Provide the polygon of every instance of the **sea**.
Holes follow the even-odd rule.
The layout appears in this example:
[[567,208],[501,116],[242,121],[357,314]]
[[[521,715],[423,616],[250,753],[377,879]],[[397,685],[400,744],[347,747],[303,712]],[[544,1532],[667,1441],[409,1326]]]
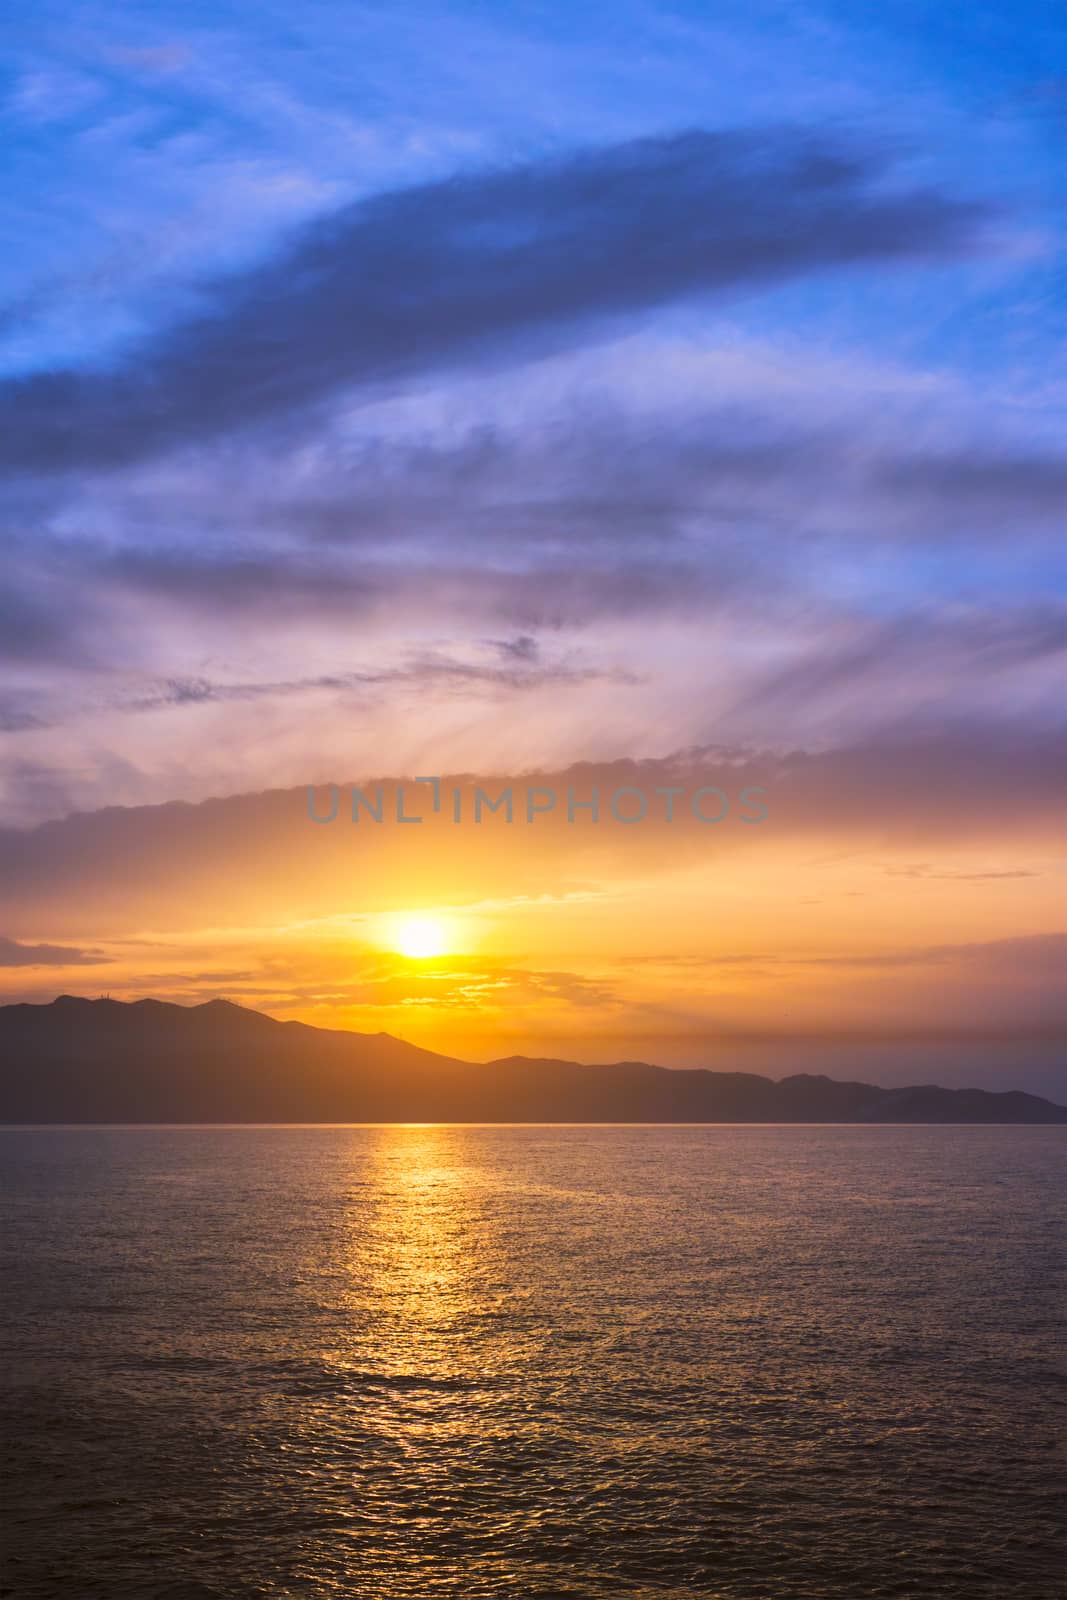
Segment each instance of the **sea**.
[[1065,1594],[1064,1128],[946,1126],[406,1126],[8,1129],[0,1131],[0,1594],[24,1600],[436,1600],[682,1600],[1052,1600]]

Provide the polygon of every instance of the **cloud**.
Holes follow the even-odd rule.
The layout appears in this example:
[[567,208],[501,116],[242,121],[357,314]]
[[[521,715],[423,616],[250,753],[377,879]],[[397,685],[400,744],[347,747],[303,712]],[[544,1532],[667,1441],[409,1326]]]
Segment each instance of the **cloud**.
[[41,592],[40,585],[33,581],[23,583],[9,576],[0,592],[0,658],[15,662],[67,659],[71,656],[71,633],[69,619],[63,617],[60,607],[49,601]]
[[[563,769],[505,773],[498,769],[445,778],[441,814],[430,812],[428,786],[408,786],[406,810],[427,813],[419,826],[394,825],[396,776],[382,778],[385,823],[350,823],[347,790],[334,823],[319,827],[309,820],[307,787],[191,803],[114,807],[24,829],[0,829],[0,872],[10,913],[23,931],[58,930],[83,938],[87,918],[95,938],[132,928],[214,926],[224,891],[228,921],[270,926],[283,905],[289,919],[336,915],[340,892],[345,906],[363,911],[405,908],[416,891],[419,903],[462,906],[506,896],[534,895],[561,881],[616,881],[730,859],[771,863],[777,850],[829,845],[835,850],[920,852],[977,846],[1004,851],[1006,840],[1025,840],[1030,854],[1053,848],[1062,824],[1062,785],[1067,739],[984,725],[783,755],[734,749],[692,751],[669,758],[578,764]],[[732,797],[733,807],[722,827],[697,822],[684,800],[670,825],[656,788],[671,785],[691,796],[700,786],[716,786]],[[493,817],[477,826],[471,822],[475,784],[494,796],[510,784],[518,794],[513,826]],[[607,798],[623,786],[642,789],[650,800],[647,820],[637,827],[611,821]],[[552,787],[560,798],[557,808],[531,825],[522,820],[525,789],[533,785]],[[599,788],[603,816],[598,824],[566,821],[566,790],[586,800]],[[739,821],[741,789],[763,787],[768,820],[748,827]],[[318,815],[328,812],[327,773],[316,773]],[[461,790],[463,823],[452,822],[451,789]],[[378,781],[366,772],[357,781],[371,795]]]
[[[1004,939],[935,945],[917,945],[911,948],[859,953],[793,954],[786,952],[755,952],[694,957],[636,956],[629,959],[636,964],[650,963],[698,971],[732,967],[763,970],[815,968],[876,970],[947,965],[981,968],[985,975],[1022,973],[1039,980],[1061,975],[1067,958],[1067,933],[1041,933]],[[948,877],[984,876],[971,874],[944,874]]]
[[[722,330],[692,341],[656,331],[513,371],[434,383],[267,443],[259,436],[95,476],[8,485],[10,541],[0,645],[20,667],[6,698],[0,776],[6,818],[40,817],[35,797],[23,808],[18,766],[71,768],[83,806],[291,785],[328,755],[342,725],[345,752],[403,770],[421,737],[432,765],[478,765],[489,747],[506,763],[553,764],[625,750],[637,755],[717,739],[775,745],[847,742],[863,733],[981,716],[1057,725],[1066,612],[1058,601],[1053,449],[1017,444],[1018,423],[981,426],[960,387],[915,371],[879,370],[795,345],[776,352]],[[511,717],[498,641],[532,639],[547,673],[522,676],[526,715]],[[411,670],[428,659],[475,663],[475,670]],[[981,495],[960,486],[969,466],[986,475]],[[130,779],[108,788],[105,767]],[[1041,491],[1019,483],[1031,466]]]
[[51,966],[63,967],[106,964],[110,958],[101,952],[48,944],[26,944],[0,935],[0,968],[13,968]]
[[940,870],[930,863],[916,863],[887,868],[886,872],[888,876],[908,877],[930,881],[979,881],[1004,880],[1034,877],[1036,873],[1020,869],[992,869],[977,871],[950,871]]
[[379,194],[306,229],[287,250],[250,272],[234,274],[205,291],[210,310],[144,346],[134,357],[106,372],[53,371],[9,382],[0,389],[0,463],[30,473],[118,463],[281,416],[350,388],[429,373],[457,363],[492,360],[599,333],[615,319],[695,295],[741,289],[856,263],[938,259],[973,248],[987,211],[931,189],[892,189],[880,162],[843,144],[777,129],[716,134],[702,131],[639,140],[552,160]]
[[11,697],[0,698],[0,733],[11,733],[24,732],[41,728],[46,725],[43,720],[27,710]]
[[[608,984],[576,972],[531,968],[492,958],[445,958],[416,965],[377,953],[369,957],[356,977],[348,975],[354,961],[350,949],[343,962],[348,971],[335,987],[322,971],[323,961],[320,953],[316,975],[297,982],[300,966],[315,968],[315,958],[296,963],[289,983],[284,973],[273,971],[272,1003],[289,1007],[311,1002],[317,1005],[358,1005],[363,1009],[424,1008],[433,1012],[512,1013],[518,1008],[551,1006],[587,1010],[619,1006],[620,998]],[[261,992],[264,973],[258,974]]]
[[202,678],[167,679],[149,694],[115,704],[115,709],[139,712],[194,705],[270,699],[317,691],[375,690],[395,684],[414,688],[479,686],[509,690],[528,690],[585,683],[605,676],[621,682],[622,674],[609,674],[573,663],[540,661],[527,650],[508,649],[503,662],[464,661],[429,651],[392,669],[342,672],[309,678],[258,682],[215,682]]
[[[10,610],[31,617],[44,577],[51,589],[49,631],[34,630],[40,653],[72,649],[58,621],[75,616],[82,632],[115,644],[111,613],[147,598],[195,620],[199,633],[225,623],[228,653],[235,618],[347,628],[353,619],[388,618],[393,631],[429,619],[518,632],[643,616],[700,615],[746,606],[779,624],[802,603],[840,610],[847,596],[877,651],[904,656],[923,644],[940,604],[949,627],[978,638],[965,613],[989,601],[1044,615],[1046,639],[1064,625],[1047,593],[1054,578],[1060,509],[1067,495],[1067,473],[1053,448],[1022,451],[1010,434],[974,429],[964,404],[930,400],[891,407],[876,386],[825,402],[819,365],[794,364],[793,385],[783,396],[773,372],[740,378],[727,347],[691,357],[672,394],[662,380],[686,354],[673,341],[623,340],[609,349],[531,372],[438,387],[403,404],[369,407],[352,427],[339,417],[316,431],[294,426],[285,439],[255,439],[52,488],[49,502],[21,506],[19,487],[9,489],[14,514],[35,530],[14,547]],[[995,628],[1007,639],[1015,622],[986,622],[985,662],[995,669]],[[918,614],[894,636],[902,610]]]
[[1042,453],[1036,450],[972,450],[942,450],[903,457],[883,464],[876,475],[885,491],[899,501],[912,502],[918,511],[951,507],[965,529],[991,528],[1001,532],[1006,511],[1028,524],[1053,518],[1060,525],[1067,496],[1067,462],[1060,453]]
[[193,59],[193,53],[189,46],[180,40],[175,40],[151,46],[113,46],[106,50],[105,54],[119,64],[150,77],[167,76],[178,72],[190,65]]
[[991,685],[1016,670],[1050,668],[1050,688],[1059,676],[1055,665],[1067,650],[1067,605],[1052,600],[1015,605],[1005,601],[998,606],[919,606],[909,615],[886,622],[845,614],[822,630],[825,637],[806,640],[800,648],[789,651],[786,663],[759,676],[736,708],[753,728],[816,708],[824,715],[839,718],[851,707],[862,706],[868,723],[905,708],[912,723],[921,721],[921,706],[933,683],[942,704],[956,691],[966,695],[968,687],[979,683],[986,696]]

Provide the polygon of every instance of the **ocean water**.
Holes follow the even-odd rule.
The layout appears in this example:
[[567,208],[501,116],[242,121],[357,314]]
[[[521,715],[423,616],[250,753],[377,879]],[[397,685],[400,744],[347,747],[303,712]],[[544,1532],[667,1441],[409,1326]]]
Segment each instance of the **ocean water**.
[[1,1131],[0,1501],[5,1509],[0,1592],[24,1600],[200,1600],[263,1597],[573,1600],[699,1596],[717,1600],[1055,1600],[1064,1585],[1063,1129],[958,1127],[411,1127]]

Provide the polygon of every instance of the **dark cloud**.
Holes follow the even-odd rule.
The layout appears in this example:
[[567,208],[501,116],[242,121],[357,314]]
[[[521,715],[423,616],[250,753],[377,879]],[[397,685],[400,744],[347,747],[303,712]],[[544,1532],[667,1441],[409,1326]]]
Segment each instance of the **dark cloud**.
[[809,648],[756,683],[738,708],[745,716],[773,714],[777,719],[820,703],[837,711],[861,705],[892,708],[894,692],[911,683],[937,684],[939,695],[946,700],[954,689],[978,682],[986,687],[1011,670],[1052,661],[1067,650],[1067,606],[1054,602],[1037,603],[934,610],[926,606],[907,616],[887,623],[841,619],[829,642]]
[[347,388],[425,373],[446,365],[548,346],[559,333],[594,332],[611,319],[693,295],[757,285],[852,263],[945,257],[973,244],[985,210],[932,190],[892,190],[880,162],[854,150],[786,130],[716,134],[701,131],[638,141],[494,173],[471,175],[377,196],[316,224],[268,264],[216,284],[207,292],[211,311],[139,351],[125,366],[97,374],[57,371],[7,383],[0,392],[0,462],[33,473],[116,463],[285,414]]
[[60,607],[42,595],[36,581],[15,584],[9,577],[0,591],[0,658],[15,662],[33,662],[44,660],[66,659],[71,653],[71,630],[69,617],[65,618]]
[[[951,456],[909,455],[864,412],[853,427],[791,424],[782,416],[737,413],[698,401],[681,420],[668,411],[643,420],[594,405],[580,415],[534,416],[512,429],[478,427],[446,443],[399,437],[315,450],[313,469],[288,473],[281,455],[268,490],[260,450],[248,449],[236,474],[228,452],[198,460],[196,470],[160,487],[108,480],[84,485],[59,518],[102,523],[111,533],[40,540],[36,559],[53,586],[51,608],[23,647],[60,657],[71,653],[69,588],[76,576],[81,633],[112,637],[106,611],[117,598],[151,596],[199,618],[345,621],[358,617],[443,618],[524,632],[597,620],[753,605],[766,615],[824,592],[843,573],[853,594],[880,587],[878,627],[861,617],[862,635],[841,670],[905,656],[928,638],[934,625],[925,581],[907,574],[909,556],[922,545],[936,564],[944,548],[981,540],[979,557],[947,575],[935,567],[931,588],[943,596],[944,634],[979,657],[971,666],[996,671],[1014,650],[1054,649],[1063,632],[1062,608],[1018,600],[1003,619],[965,615],[965,598],[987,594],[1005,568],[1019,593],[1018,551],[1027,544],[1035,557],[1067,494],[1067,477],[1052,458],[1016,456],[993,439]],[[42,585],[26,550],[20,587],[12,581],[10,609],[24,631]]]
[[1026,935],[990,941],[934,947],[933,953],[941,959],[974,962],[989,970],[1006,974],[1019,973],[1035,980],[1053,980],[1061,1003],[1063,999],[1063,976],[1067,968],[1067,933],[1054,933]]
[[503,658],[525,662],[531,662],[537,659],[539,652],[539,643],[533,636],[524,634],[511,639],[492,641],[494,646]]
[[1061,454],[981,450],[977,448],[968,451],[940,452],[906,457],[884,463],[874,477],[898,501],[902,498],[916,502],[919,510],[951,510],[965,530],[991,526],[1002,533],[1004,513],[1016,516],[1027,525],[1053,517],[1061,527],[1067,508],[1067,462]]
[[49,966],[72,966],[105,964],[109,958],[101,953],[63,946],[44,944],[26,944],[0,935],[0,967],[5,968]]
[[10,698],[0,699],[0,733],[11,733],[24,732],[40,728],[46,725],[42,719]]
[[293,551],[264,546],[251,550],[220,550],[207,545],[184,548],[163,543],[100,549],[91,544],[69,553],[91,582],[104,587],[121,587],[162,596],[195,609],[225,613],[269,611],[273,616],[351,614],[380,604],[390,596],[389,569],[348,571],[339,564],[319,558],[310,560]]
[[563,662],[539,663],[536,657],[518,653],[512,662],[489,664],[450,658],[442,654],[427,653],[392,669],[332,673],[301,679],[254,682],[215,682],[202,678],[170,679],[158,685],[150,694],[117,703],[116,709],[139,712],[194,705],[277,698],[315,691],[349,691],[372,690],[387,686],[406,686],[416,688],[448,686],[464,687],[479,686],[517,690],[582,683],[605,676],[621,682],[623,676]]

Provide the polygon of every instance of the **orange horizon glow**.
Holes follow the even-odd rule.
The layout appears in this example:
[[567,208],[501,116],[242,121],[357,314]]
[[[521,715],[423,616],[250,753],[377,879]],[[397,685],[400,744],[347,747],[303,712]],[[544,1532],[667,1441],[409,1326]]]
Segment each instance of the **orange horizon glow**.
[[[24,909],[26,960],[0,970],[0,999],[45,1000],[63,991],[194,1003],[221,995],[281,1018],[366,1033],[388,1032],[444,1053],[485,1058],[514,1052],[618,1059],[634,1052],[672,1062],[704,1058],[701,1041],[747,1033],[780,1035],[859,1030],[1009,1030],[1042,1021],[1055,986],[1061,901],[1053,847],[1038,832],[1028,844],[996,838],[885,841],[793,831],[769,826],[730,838],[634,829],[452,830],[411,844],[384,830],[357,836],[291,826],[291,859],[275,841],[223,862],[202,897],[193,874],[175,874],[166,848],[149,864],[158,876],[149,923],[137,903],[138,883],[113,877],[57,904],[44,897]],[[303,855],[310,836],[322,859]]]

